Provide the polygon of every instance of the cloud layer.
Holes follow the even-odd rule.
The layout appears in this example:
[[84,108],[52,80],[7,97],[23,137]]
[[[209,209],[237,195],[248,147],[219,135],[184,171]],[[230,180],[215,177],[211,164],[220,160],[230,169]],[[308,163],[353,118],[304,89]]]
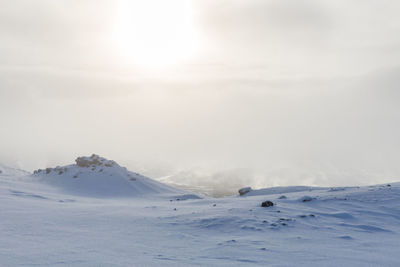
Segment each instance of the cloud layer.
[[328,185],[383,182],[399,178],[400,83],[400,20],[396,11],[400,8],[398,1],[369,1],[361,4],[357,1],[276,1],[270,0],[194,1],[197,27],[202,36],[201,49],[198,55],[186,64],[151,72],[121,62],[111,39],[118,3],[110,1],[9,1],[2,0],[0,15],[0,29],[2,36],[0,47],[0,148],[0,162],[32,170],[44,166],[70,163],[76,155],[98,153],[154,176],[172,175],[169,181],[191,185],[224,188],[229,181],[235,186],[244,185],[262,186],[296,184]]

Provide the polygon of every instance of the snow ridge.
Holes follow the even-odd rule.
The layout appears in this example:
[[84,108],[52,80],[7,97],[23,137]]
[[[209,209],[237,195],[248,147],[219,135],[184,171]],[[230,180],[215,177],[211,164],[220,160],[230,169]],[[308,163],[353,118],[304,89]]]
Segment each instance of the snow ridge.
[[0,164],[0,176],[1,176],[19,177],[29,175],[29,173],[25,171],[24,170],[11,168]]
[[48,184],[70,194],[87,196],[92,197],[136,197],[141,196],[171,194],[179,194],[186,193],[185,191],[168,186],[153,180],[138,173],[132,172],[121,166],[114,161],[112,161],[94,154],[89,157],[79,157],[75,160],[76,164],[60,167],[41,169],[34,171],[33,177],[44,183]]

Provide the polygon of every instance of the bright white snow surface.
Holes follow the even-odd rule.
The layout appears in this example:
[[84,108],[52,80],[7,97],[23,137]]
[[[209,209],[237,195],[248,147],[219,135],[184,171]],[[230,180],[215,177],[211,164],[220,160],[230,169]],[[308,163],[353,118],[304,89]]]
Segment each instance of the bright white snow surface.
[[[127,170],[115,163],[99,173],[99,166],[82,167],[72,165],[38,173],[31,176],[22,176],[20,172],[9,175],[0,174],[0,266],[252,266],[400,266],[400,183],[363,187],[324,188],[296,187],[255,190],[244,196],[235,196],[217,199],[211,198],[202,198],[184,191],[169,187]],[[263,208],[260,203],[267,200],[273,201],[274,206]]]
[[167,194],[184,194],[185,191],[166,185],[148,178],[137,173],[131,172],[124,167],[119,166],[116,162],[103,158],[94,154],[90,157],[80,157],[76,159],[76,164],[62,167],[51,168],[35,171],[32,179],[37,182],[52,186],[58,189],[60,192],[69,194],[101,198],[141,197],[156,197]]

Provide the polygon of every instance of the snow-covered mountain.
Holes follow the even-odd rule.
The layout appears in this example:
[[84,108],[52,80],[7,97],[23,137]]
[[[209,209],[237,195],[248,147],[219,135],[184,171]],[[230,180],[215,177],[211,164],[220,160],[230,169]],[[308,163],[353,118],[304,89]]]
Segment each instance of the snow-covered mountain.
[[94,154],[89,157],[79,157],[75,160],[76,164],[60,167],[41,169],[34,171],[33,175],[33,179],[51,186],[55,187],[61,191],[68,194],[94,197],[138,197],[171,194],[185,194],[185,191],[166,185],[134,172],[129,171],[124,167],[122,167],[114,161],[106,159]]

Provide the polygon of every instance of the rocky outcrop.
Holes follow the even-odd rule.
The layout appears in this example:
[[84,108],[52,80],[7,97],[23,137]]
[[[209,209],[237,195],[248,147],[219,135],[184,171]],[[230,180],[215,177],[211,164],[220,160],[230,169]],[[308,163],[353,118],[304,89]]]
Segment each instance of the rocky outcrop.
[[246,194],[251,191],[252,191],[252,188],[250,187],[245,187],[240,189],[238,190],[240,191],[238,191],[240,195],[241,196]]
[[112,167],[115,163],[114,161],[107,160],[95,154],[93,154],[89,157],[78,157],[75,161],[78,166],[83,167],[100,166],[104,164],[104,166],[108,167]]
[[[112,160],[108,160],[99,156],[100,155],[93,154],[89,157],[79,157],[75,160],[76,164],[76,166],[83,168],[91,168],[92,171],[95,171],[98,166],[110,167],[114,167],[119,166],[116,162]],[[60,167],[58,166],[54,168],[39,169],[34,171],[35,176],[36,175],[43,174],[52,174],[53,172],[59,174],[57,175],[61,175],[67,172],[69,167]],[[103,172],[104,168],[99,168],[99,172]]]
[[135,172],[131,172],[114,161],[112,161],[94,154],[90,156],[79,157],[74,161],[77,163],[61,167],[49,168],[35,171],[34,175],[39,181],[55,187],[59,188],[65,192],[72,194],[97,197],[139,197],[147,195],[160,195],[168,194],[168,198],[172,195],[180,195],[187,192],[158,182]]
[[274,203],[271,201],[266,201],[262,202],[261,206],[264,207],[269,207],[274,206]]

